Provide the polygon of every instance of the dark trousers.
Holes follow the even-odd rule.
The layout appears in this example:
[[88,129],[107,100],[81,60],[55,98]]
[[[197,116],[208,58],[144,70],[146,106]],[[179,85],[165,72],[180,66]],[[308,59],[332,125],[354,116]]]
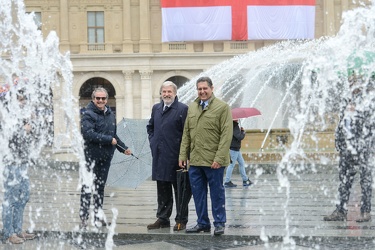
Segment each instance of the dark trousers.
[[94,205],[95,220],[102,219],[97,217],[98,212],[102,209],[104,200],[104,190],[107,179],[110,166],[111,159],[99,159],[94,162],[94,166],[92,169],[92,165],[90,161],[88,161],[86,166],[88,171],[94,174],[93,186],[89,187],[85,185],[82,185],[80,201],[80,216],[81,220],[87,220],[89,216],[89,211],[91,199],[91,193],[93,193]]
[[[172,213],[174,201],[173,198],[173,194],[175,198],[176,201],[177,199],[177,183],[175,182],[161,181],[157,181],[157,197],[158,207],[156,215],[157,218],[163,220],[164,222],[168,222],[170,221],[170,217]],[[177,206],[177,201],[176,204],[176,210],[177,212],[175,220],[177,222],[185,223],[186,224],[188,220],[188,210],[182,212],[185,213],[181,215],[181,221],[177,221],[177,218],[179,218]]]
[[372,175],[371,166],[369,166],[369,157],[367,153],[363,152],[357,155],[353,155],[349,152],[340,152],[339,169],[339,177],[340,183],[338,191],[339,191],[340,204],[337,205],[337,209],[342,212],[347,213],[347,205],[349,200],[350,192],[354,178],[357,172],[354,166],[358,166],[360,173],[360,183],[362,192],[361,203],[361,213],[367,212],[371,211],[372,182]]
[[210,226],[210,220],[208,216],[207,200],[208,192],[208,187],[209,185],[210,192],[212,211],[212,215],[214,219],[214,226],[225,226],[226,220],[225,197],[225,190],[223,184],[224,171],[225,167],[221,167],[220,169],[213,169],[209,167],[199,166],[190,166],[189,171],[189,175],[192,193],[194,199],[197,216],[198,217],[197,222],[200,225],[205,227]]

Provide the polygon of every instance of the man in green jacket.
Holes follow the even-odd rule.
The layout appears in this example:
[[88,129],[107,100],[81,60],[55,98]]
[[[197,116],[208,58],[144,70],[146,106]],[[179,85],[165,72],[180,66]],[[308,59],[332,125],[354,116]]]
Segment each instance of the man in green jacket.
[[225,199],[225,190],[223,185],[224,169],[230,162],[229,150],[231,142],[233,127],[230,106],[213,95],[213,87],[212,80],[208,77],[202,77],[197,80],[196,85],[198,93],[198,97],[194,102],[189,105],[188,114],[185,123],[183,135],[180,149],[179,162],[180,167],[186,167],[189,159],[190,166],[189,171],[190,181],[198,219],[195,227],[186,230],[187,233],[210,232],[211,226],[208,214],[207,204],[208,184],[210,189],[210,194],[212,206],[212,213],[214,220],[214,235],[220,235],[224,233],[226,220]]

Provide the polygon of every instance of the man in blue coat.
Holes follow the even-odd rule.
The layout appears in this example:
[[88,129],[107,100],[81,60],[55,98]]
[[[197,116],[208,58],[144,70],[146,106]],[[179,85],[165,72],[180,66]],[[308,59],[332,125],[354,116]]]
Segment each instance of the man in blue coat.
[[115,149],[127,155],[131,154],[130,150],[119,138],[116,133],[117,126],[115,116],[111,109],[107,104],[108,98],[108,92],[103,88],[96,88],[92,94],[92,100],[87,106],[81,118],[81,131],[84,141],[84,150],[87,169],[88,173],[93,173],[93,184],[90,175],[84,177],[81,193],[80,202],[80,213],[81,223],[80,227],[84,230],[87,226],[87,222],[89,215],[89,211],[92,190],[94,201],[94,211],[95,215],[94,222],[96,227],[106,226],[102,209],[104,196],[104,189],[107,179],[111,161],[113,157]]
[[[157,219],[156,222],[147,226],[148,229],[154,229],[170,227],[170,218],[173,206],[173,190],[176,199],[177,192],[176,170],[179,170],[178,159],[183,129],[188,109],[187,105],[179,102],[177,95],[177,87],[172,81],[165,81],[161,87],[161,102],[153,106],[151,117],[147,126],[147,132],[149,136],[149,140],[153,159],[152,166],[152,180],[157,181],[157,197],[158,207],[156,215]],[[188,209],[183,209],[183,214],[179,214],[180,210],[176,207],[177,211],[175,221],[174,231],[185,230],[188,219]]]

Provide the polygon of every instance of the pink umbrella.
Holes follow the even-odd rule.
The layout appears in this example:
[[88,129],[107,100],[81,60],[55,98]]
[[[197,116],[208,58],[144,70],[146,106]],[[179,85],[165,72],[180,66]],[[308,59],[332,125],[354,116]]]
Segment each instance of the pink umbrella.
[[238,108],[235,108],[231,110],[232,114],[232,118],[235,120],[242,118],[247,118],[249,117],[261,115],[261,113],[258,109],[254,108],[251,108],[242,107]]

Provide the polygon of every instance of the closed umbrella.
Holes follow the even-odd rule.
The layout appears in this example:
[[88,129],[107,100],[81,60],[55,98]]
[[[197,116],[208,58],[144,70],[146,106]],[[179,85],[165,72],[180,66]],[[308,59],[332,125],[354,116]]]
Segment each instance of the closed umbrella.
[[189,203],[192,196],[192,195],[189,178],[188,170],[184,169],[179,169],[181,170],[177,170],[177,194],[176,203],[177,211],[176,220],[178,224],[178,230],[180,230],[180,223],[184,221],[185,218],[182,215],[187,214],[188,208]]

